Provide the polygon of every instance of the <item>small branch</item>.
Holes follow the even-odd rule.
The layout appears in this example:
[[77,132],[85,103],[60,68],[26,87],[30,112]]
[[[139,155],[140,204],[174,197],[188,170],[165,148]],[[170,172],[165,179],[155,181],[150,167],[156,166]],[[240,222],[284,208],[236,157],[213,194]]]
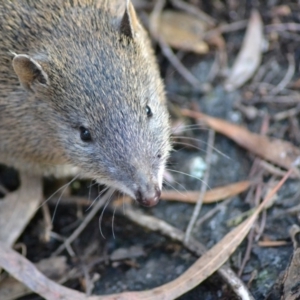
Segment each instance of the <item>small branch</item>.
[[208,90],[208,86],[207,86],[203,84],[185,67],[177,57],[169,46],[163,39],[162,37],[157,37],[158,42],[164,55],[181,76],[191,85],[196,89],[199,90],[203,90],[204,92]]
[[207,92],[209,89],[208,85],[203,84],[185,67],[177,57],[169,46],[163,39],[158,32],[157,25],[159,22],[160,15],[163,8],[165,4],[165,0],[158,0],[155,5],[153,10],[150,16],[150,24],[149,28],[152,36],[158,43],[161,48],[163,55],[169,60],[172,65],[183,78],[196,89],[205,92]]
[[275,95],[282,91],[290,82],[292,79],[295,72],[296,67],[295,64],[295,60],[294,55],[289,53],[287,56],[287,57],[289,64],[288,69],[284,77],[278,85],[272,90],[270,92],[271,95]]
[[207,187],[207,183],[209,179],[210,171],[211,159],[213,150],[213,146],[215,137],[215,131],[211,129],[209,131],[209,137],[207,145],[207,149],[206,162],[207,167],[203,180],[201,187],[200,194],[193,212],[193,214],[186,230],[186,231],[184,240],[186,244],[190,238],[192,230],[199,215],[202,205],[204,196],[206,192]]
[[194,5],[189,4],[181,0],[171,0],[171,3],[176,7],[190,14],[195,16],[201,20],[205,22],[210,26],[216,26],[214,25],[218,22],[210,16],[205,13],[199,9]]

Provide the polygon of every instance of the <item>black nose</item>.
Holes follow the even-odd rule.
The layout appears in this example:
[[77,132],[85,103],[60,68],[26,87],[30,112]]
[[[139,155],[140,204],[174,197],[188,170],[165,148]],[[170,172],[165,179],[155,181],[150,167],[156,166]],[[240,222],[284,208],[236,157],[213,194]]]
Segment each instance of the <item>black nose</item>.
[[158,202],[160,198],[161,194],[161,190],[159,188],[155,188],[154,192],[152,193],[142,192],[140,188],[136,193],[136,199],[140,204],[144,206],[149,207],[155,206]]

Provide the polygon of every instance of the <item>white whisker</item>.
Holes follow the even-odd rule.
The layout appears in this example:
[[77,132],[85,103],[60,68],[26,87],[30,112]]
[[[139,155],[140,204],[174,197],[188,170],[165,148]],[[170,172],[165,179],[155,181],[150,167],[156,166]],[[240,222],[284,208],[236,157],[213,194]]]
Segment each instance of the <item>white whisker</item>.
[[102,190],[99,194],[92,202],[86,210],[86,212],[91,208],[98,199],[102,196],[104,192],[108,190],[108,187],[104,189],[103,188],[103,192]]
[[115,239],[114,225],[114,221],[115,217],[116,207],[115,207],[113,212],[112,223],[112,230],[113,238]]
[[[175,138],[180,138],[184,139],[191,140],[203,143],[203,144],[207,145],[207,142],[201,140],[196,138],[181,136],[177,136],[173,137],[173,138],[177,137]],[[212,147],[213,150],[221,155],[227,159],[232,160],[231,158],[221,151],[215,147]],[[197,148],[201,151],[202,151],[206,152],[207,151],[200,148]],[[190,146],[195,148],[198,146],[190,145]],[[181,142],[173,142],[174,144],[178,143],[177,144]],[[188,145],[190,144],[185,144]]]
[[211,189],[211,187],[206,183],[204,181],[197,177],[184,172],[179,171],[171,169],[166,169],[166,170],[177,173],[190,177],[196,179],[201,182],[205,185],[206,185],[208,189]]
[[105,239],[106,239],[102,231],[102,221],[105,210],[107,207],[109,203],[112,198],[113,192],[112,192],[107,201],[103,209],[99,218],[99,228],[101,236]]
[[58,189],[50,196],[44,201],[43,202],[38,208],[38,209],[40,208],[46,203],[55,195],[60,191],[62,190],[62,191],[56,204],[55,207],[51,221],[51,223],[53,223],[57,210],[58,206],[63,194],[69,185],[76,180],[79,176],[80,175],[76,175],[74,178],[64,185]]

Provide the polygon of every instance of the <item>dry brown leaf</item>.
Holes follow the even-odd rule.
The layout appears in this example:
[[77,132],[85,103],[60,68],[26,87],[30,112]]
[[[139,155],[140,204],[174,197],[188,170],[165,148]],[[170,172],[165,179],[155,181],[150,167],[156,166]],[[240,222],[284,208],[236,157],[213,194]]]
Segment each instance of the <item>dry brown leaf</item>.
[[157,26],[152,26],[155,27],[157,31],[155,36],[161,36],[165,42],[174,48],[187,51],[191,51],[200,54],[204,54],[208,52],[208,45],[202,39],[203,34],[208,26],[204,22],[199,20],[195,17],[185,13],[168,10],[166,10],[159,17]]
[[253,225],[258,215],[263,209],[270,199],[279,189],[291,174],[291,168],[282,179],[273,192],[268,195],[252,215],[237,227],[229,233],[216,245],[195,262],[187,271],[173,281],[151,290],[140,292],[128,292],[105,296],[96,296],[88,297],[84,294],[59,285],[48,279],[41,273],[37,270],[35,266],[15,251],[11,249],[4,244],[0,242],[0,266],[17,279],[25,284],[34,291],[43,297],[50,300],[68,299],[79,300],[85,299],[94,300],[164,300],[171,300],[176,298],[195,287],[222,266],[243,240]]
[[[248,189],[251,183],[250,181],[242,181],[240,182],[234,183],[226,186],[218,187],[206,192],[203,199],[203,203],[212,203],[232,197],[241,193]],[[176,191],[171,191],[162,191],[161,199],[165,200],[178,201],[186,202],[191,203],[196,203],[200,195],[199,191],[184,191],[180,192]]]
[[34,215],[39,205],[42,198],[42,177],[34,177],[27,174],[20,173],[21,187],[17,191],[8,194],[4,199],[0,201],[0,241],[11,247],[23,231],[26,226],[30,220]]
[[257,69],[260,64],[262,55],[263,38],[263,24],[259,12],[254,9],[251,14],[249,22],[243,43],[240,51],[233,65],[232,69],[228,78],[225,84],[225,88],[229,91],[235,90],[241,86],[251,78]]
[[[214,130],[225,135],[230,138],[242,147],[255,154],[277,165],[286,169],[290,168],[295,160],[300,156],[300,149],[289,142],[278,139],[272,139],[268,137],[251,132],[245,128],[214,117],[209,116],[202,113],[184,109],[182,111],[183,115],[187,116],[203,121]],[[300,176],[299,171],[295,169],[294,173]]]

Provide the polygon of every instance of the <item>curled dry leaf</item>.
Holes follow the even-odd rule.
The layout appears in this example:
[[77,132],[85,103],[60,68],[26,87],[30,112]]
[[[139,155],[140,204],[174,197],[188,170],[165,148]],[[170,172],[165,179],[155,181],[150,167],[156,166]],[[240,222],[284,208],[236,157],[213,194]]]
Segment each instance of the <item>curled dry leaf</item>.
[[151,26],[157,30],[155,36],[161,36],[164,41],[172,47],[181,50],[194,52],[198,54],[204,54],[208,52],[208,46],[202,39],[203,35],[206,30],[207,26],[204,22],[199,20],[195,17],[185,13],[168,10],[166,10],[159,17],[157,26]]
[[[242,181],[240,182],[234,183],[226,186],[218,187],[206,192],[203,199],[203,203],[212,203],[232,197],[241,193],[248,189],[251,183],[250,181]],[[161,197],[164,200],[179,201],[191,203],[196,203],[199,196],[199,191],[185,191],[181,192],[173,191],[163,191]]]
[[232,69],[228,78],[225,84],[225,88],[229,91],[235,90],[241,86],[251,78],[260,64],[261,60],[262,52],[263,38],[263,24],[259,12],[253,9],[251,15],[245,36],[241,49],[233,65]]
[[[255,154],[277,165],[286,169],[289,169],[292,165],[300,156],[300,150],[291,143],[280,139],[274,139],[258,134],[251,132],[245,128],[220,119],[216,118],[197,112],[184,109],[182,112],[184,115],[192,117],[198,120],[204,122],[213,129],[218,132],[225,135],[230,138],[242,147]],[[300,172],[295,167],[294,172],[295,175],[300,176]]]

